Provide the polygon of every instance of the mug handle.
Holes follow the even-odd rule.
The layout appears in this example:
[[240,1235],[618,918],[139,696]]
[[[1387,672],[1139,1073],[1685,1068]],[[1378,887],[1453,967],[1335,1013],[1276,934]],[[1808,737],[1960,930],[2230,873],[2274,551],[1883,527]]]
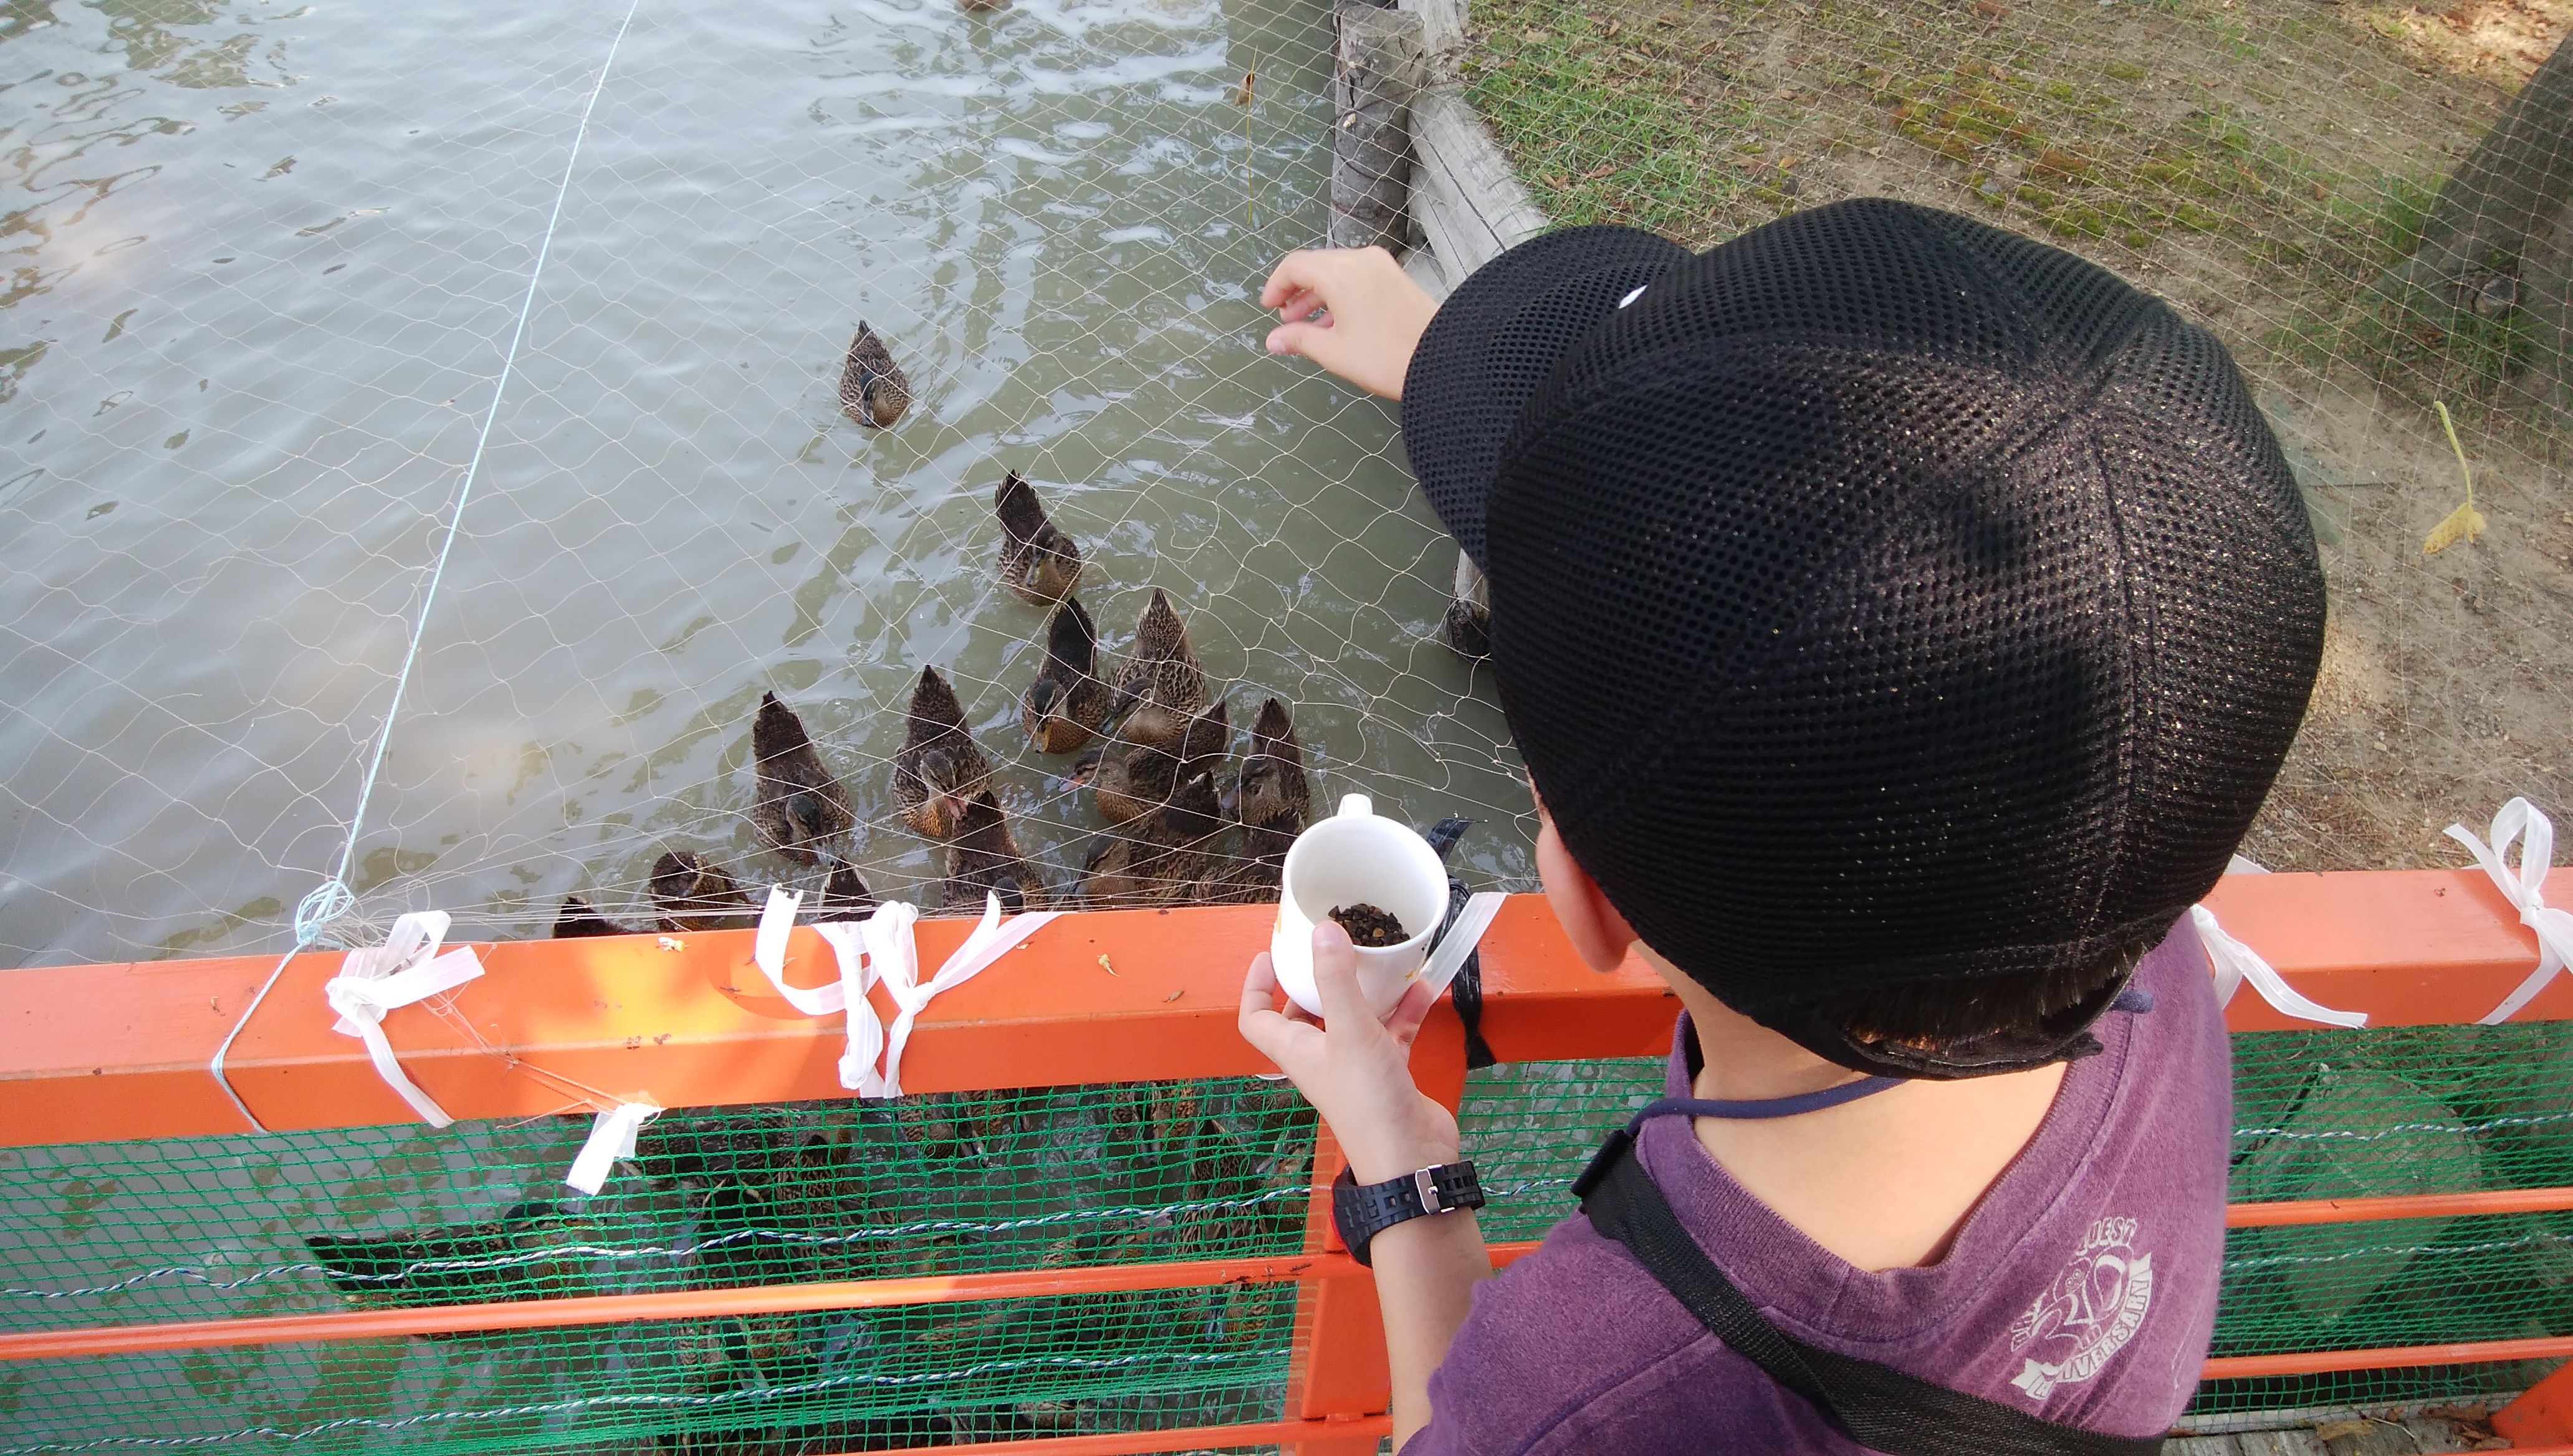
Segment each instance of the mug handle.
[[1365,794],[1352,793],[1343,796],[1335,817],[1366,817],[1372,815],[1371,799]]

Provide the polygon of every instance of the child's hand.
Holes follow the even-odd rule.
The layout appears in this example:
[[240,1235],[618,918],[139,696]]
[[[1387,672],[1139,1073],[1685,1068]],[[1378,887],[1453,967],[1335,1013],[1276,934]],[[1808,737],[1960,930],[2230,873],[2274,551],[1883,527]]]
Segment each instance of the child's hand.
[[1266,339],[1272,354],[1300,355],[1354,384],[1384,397],[1399,399],[1411,356],[1437,307],[1409,278],[1382,247],[1359,250],[1297,251],[1285,258],[1263,288],[1261,306],[1276,310],[1282,322]]
[[1416,1088],[1406,1067],[1410,1048],[1436,995],[1425,982],[1412,985],[1381,1025],[1370,1013],[1358,989],[1355,953],[1344,930],[1327,920],[1313,931],[1314,974],[1328,1029],[1291,1007],[1286,1015],[1272,1008],[1278,981],[1266,952],[1254,959],[1246,979],[1239,1025],[1244,1037],[1286,1073],[1328,1122],[1360,1183],[1380,1181],[1458,1157],[1459,1135],[1454,1115]]

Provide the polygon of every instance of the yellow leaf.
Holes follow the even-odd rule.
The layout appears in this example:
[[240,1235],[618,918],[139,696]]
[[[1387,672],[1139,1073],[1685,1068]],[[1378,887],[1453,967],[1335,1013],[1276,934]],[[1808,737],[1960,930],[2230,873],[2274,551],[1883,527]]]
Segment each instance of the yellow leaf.
[[2434,554],[2461,540],[2472,540],[2486,528],[2486,518],[2470,504],[2460,504],[2425,537],[2422,547],[2424,554]]
[[2461,540],[2471,541],[2487,528],[2486,518],[2474,507],[2471,472],[2448,410],[2443,401],[2434,401],[2434,407],[2459,464],[2465,492],[2464,501],[2435,527],[2423,541],[2423,554],[2433,554]]

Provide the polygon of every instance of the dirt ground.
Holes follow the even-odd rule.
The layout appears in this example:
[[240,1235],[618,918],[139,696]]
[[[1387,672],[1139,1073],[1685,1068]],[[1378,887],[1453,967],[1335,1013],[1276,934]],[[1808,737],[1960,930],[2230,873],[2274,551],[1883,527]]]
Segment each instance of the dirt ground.
[[[2461,311],[2387,285],[2446,175],[2573,22],[2573,0],[2472,0],[2441,11],[2342,0],[1475,0],[1469,90],[1542,206],[1562,222],[1621,222],[1707,245],[1799,207],[1860,195],[1895,196],[1976,215],[2071,248],[2161,295],[2225,340],[2250,376],[2306,486],[2332,590],[2326,658],[2306,728],[2244,852],[2277,870],[2462,863],[2444,827],[2483,824],[2513,794],[2561,818],[2573,810],[2573,430],[2526,386],[2532,344],[2509,306]],[[2421,543],[2465,490],[2431,401],[2455,412],[2488,531],[2433,555]]]

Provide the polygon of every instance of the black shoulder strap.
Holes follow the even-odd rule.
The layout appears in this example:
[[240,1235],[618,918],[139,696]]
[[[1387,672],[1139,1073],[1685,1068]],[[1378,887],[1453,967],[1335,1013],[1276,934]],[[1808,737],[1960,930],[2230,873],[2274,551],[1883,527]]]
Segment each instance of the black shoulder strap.
[[2162,1438],[2118,1437],[2049,1422],[2012,1408],[1920,1379],[1895,1368],[1817,1347],[1784,1333],[1742,1294],[1690,1237],[1632,1150],[1632,1136],[1622,1129],[1612,1136],[1574,1186],[1584,1212],[1601,1233],[1621,1243],[1712,1332],[1782,1385],[1807,1399],[1859,1444],[1888,1456],[2153,1456],[2164,1448]]

